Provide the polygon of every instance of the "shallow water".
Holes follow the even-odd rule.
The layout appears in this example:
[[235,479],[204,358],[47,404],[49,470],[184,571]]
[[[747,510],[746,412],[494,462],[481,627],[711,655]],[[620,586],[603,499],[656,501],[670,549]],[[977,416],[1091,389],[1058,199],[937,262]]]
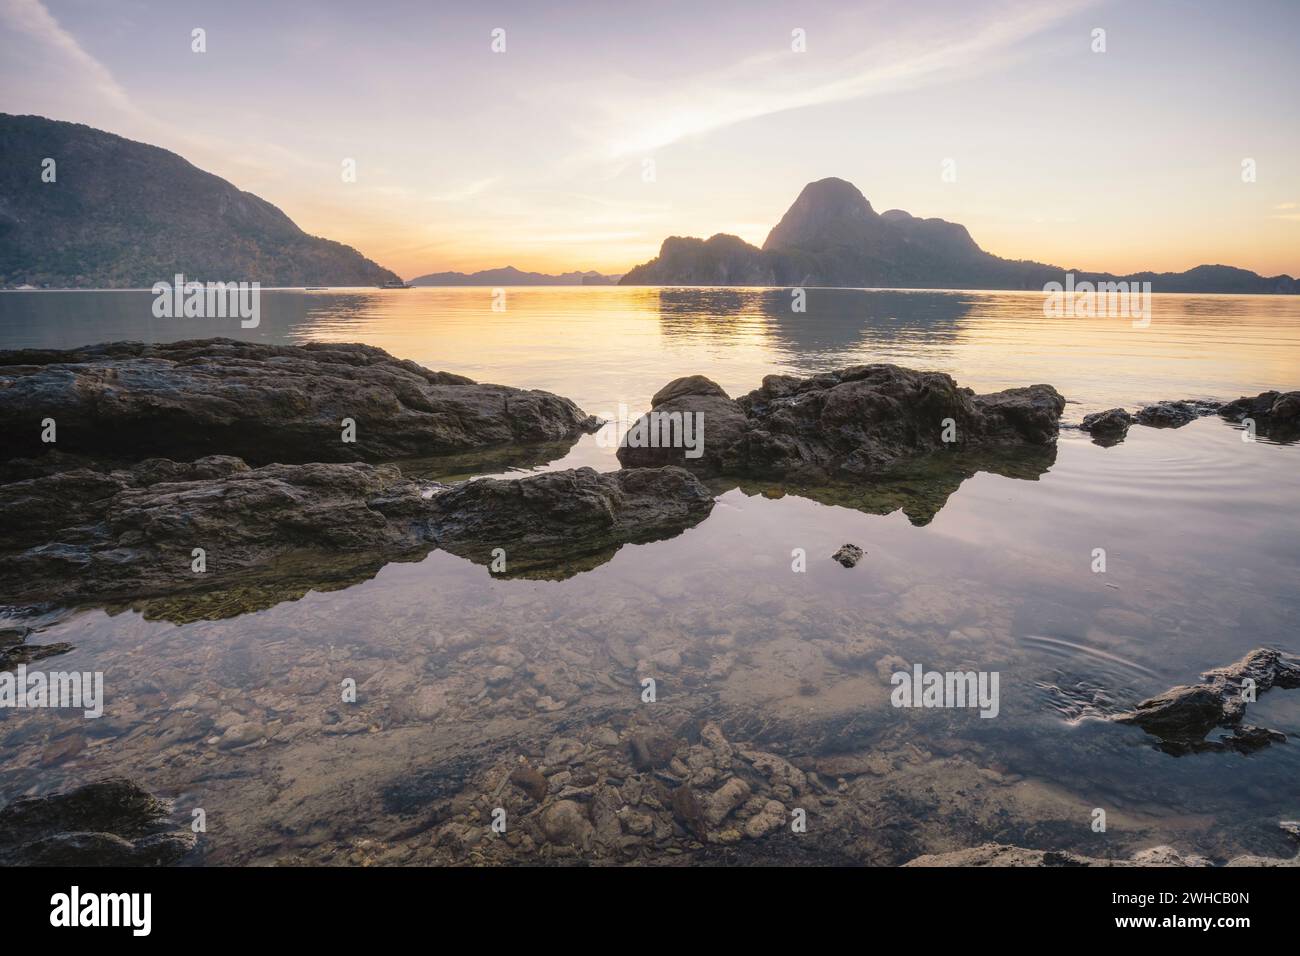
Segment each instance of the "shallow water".
[[[549,739],[684,717],[720,722],[730,739],[818,767],[837,801],[810,814],[811,860],[886,863],[993,839],[1108,856],[1163,842],[1223,859],[1244,849],[1288,853],[1276,823],[1300,816],[1300,753],[1294,740],[1253,754],[1166,755],[1140,731],[1098,719],[1263,645],[1299,651],[1300,448],[1245,440],[1237,429],[1211,417],[1172,432],[1135,427],[1122,445],[1103,449],[1069,428],[1046,459],[911,474],[860,497],[720,484],[717,507],[703,523],[670,540],[622,548],[606,562],[559,580],[494,579],[485,568],[442,553],[357,574],[358,583],[241,613],[238,600],[216,611],[164,602],[47,614],[36,641],[75,644],[47,668],[104,671],[108,700],[104,718],[0,710],[1,799],[121,773],[209,813],[204,861],[421,862],[445,859],[414,820],[434,800],[483,791],[491,768],[544,749]],[[0,347],[62,347],[123,338],[174,339],[223,334],[276,341],[365,341],[430,367],[506,384],[551,389],[600,416],[643,411],[655,390],[676,376],[701,371],[738,396],[772,372],[806,373],[875,360],[945,371],[979,391],[1049,381],[1069,399],[1067,422],[1099,408],[1170,398],[1228,398],[1296,385],[1300,374],[1300,298],[1156,296],[1151,327],[1135,330],[1126,319],[1044,319],[1037,294],[810,291],[807,314],[789,314],[781,290],[509,289],[506,312],[492,312],[491,289],[264,293],[258,330],[151,318],[147,293],[0,293]],[[967,710],[898,710],[889,704],[891,658],[935,669],[999,671],[1001,713],[991,720]],[[1250,722],[1300,734],[1300,692],[1273,690],[1251,707]],[[617,467],[612,450],[589,435],[542,467]],[[847,540],[868,551],[856,569],[843,569],[828,556]],[[256,728],[247,746],[223,745],[222,732],[240,724]],[[350,676],[362,687],[358,705],[339,705],[337,687]],[[484,682],[499,660],[517,661],[505,684]],[[641,704],[638,678],[658,680],[658,702]],[[448,469],[457,473],[506,470],[488,460]],[[794,548],[807,551],[807,573],[791,571]],[[1090,829],[1096,807],[1108,812],[1107,833]],[[1106,549],[1106,572],[1092,571],[1095,548]]]

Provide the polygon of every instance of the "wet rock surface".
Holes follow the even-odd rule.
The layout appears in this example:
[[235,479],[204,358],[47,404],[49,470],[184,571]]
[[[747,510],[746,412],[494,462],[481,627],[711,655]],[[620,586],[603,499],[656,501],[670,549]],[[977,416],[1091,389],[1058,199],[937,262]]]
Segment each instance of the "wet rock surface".
[[[311,343],[300,346],[276,346],[217,338],[157,344],[114,343],[69,350],[0,350],[0,428],[6,436],[5,458],[37,456],[52,449],[42,441],[43,420],[54,419],[59,449],[124,464],[151,456],[188,459],[220,454],[240,457],[251,464],[366,461],[379,462],[512,442],[541,442],[575,438],[598,424],[569,400],[546,392],[477,383],[462,376],[429,370],[367,345]],[[356,441],[342,441],[344,418],[356,422]]]
[[[672,381],[653,397],[652,408],[656,421],[645,417],[633,425],[618,453],[619,461],[630,468],[675,463],[704,473],[793,477],[808,479],[850,479],[876,474],[901,459],[946,450],[996,445],[1049,445],[1055,442],[1065,401],[1050,385],[1035,385],[981,396],[959,386],[945,373],[915,371],[884,364],[857,366],[804,379],[782,375],[767,375],[762,387],[734,401],[713,381],[698,375]],[[696,413],[703,421],[703,448],[700,457],[687,458],[683,447],[649,447],[636,433],[662,432],[665,415]]]
[[172,807],[127,779],[112,778],[53,795],[15,800],[0,810],[0,865],[41,866],[162,866],[176,863],[194,848],[196,841],[190,830],[176,830],[166,821]]
[[1087,415],[1082,420],[1081,429],[1090,433],[1095,443],[1108,447],[1115,445],[1122,441],[1133,422],[1133,418],[1124,408],[1114,408]]
[[1253,397],[1243,397],[1222,406],[1218,411],[1219,415],[1231,422],[1241,423],[1248,419],[1252,420],[1257,433],[1279,441],[1292,441],[1300,439],[1300,391],[1279,392],[1269,391]]
[[[483,479],[452,486],[405,478],[396,466],[350,463],[250,466],[235,457],[214,456],[187,463],[156,459],[108,472],[77,469],[0,485],[0,590],[11,600],[72,602],[108,598],[126,599],[233,587],[300,588],[303,581],[351,581],[374,573],[376,561],[421,557],[435,546],[486,564],[497,548],[505,550],[505,573],[540,572],[561,576],[607,561],[623,543],[673,535],[706,517],[713,497],[695,477],[681,468],[600,474],[590,469],[546,473],[509,481]],[[195,548],[203,549],[204,571],[195,571]]]
[[[1159,748],[1176,755],[1232,749],[1247,752],[1287,739],[1282,733],[1241,723],[1252,697],[1275,687],[1300,688],[1300,660],[1269,648],[1259,648],[1232,664],[1203,673],[1199,684],[1178,686],[1139,703],[1135,709],[1115,716],[1116,722],[1136,725],[1161,741]],[[1206,740],[1207,735],[1217,728],[1228,728],[1232,733],[1220,739]]]
[[1137,423],[1148,427],[1165,428],[1179,428],[1199,418],[1214,414],[1220,407],[1218,402],[1196,400],[1164,401],[1143,407],[1134,418]]
[[863,549],[853,544],[849,543],[842,546],[832,555],[832,559],[836,561],[846,568],[854,568],[864,555]]
[[481,564],[492,565],[495,549],[501,549],[504,566],[498,569],[503,576],[569,576],[575,563],[590,567],[608,560],[623,544],[651,541],[674,535],[704,519],[713,508],[713,495],[693,474],[681,468],[668,467],[601,473],[589,468],[552,472],[515,480],[475,479],[439,493],[432,498],[434,538],[439,547]]

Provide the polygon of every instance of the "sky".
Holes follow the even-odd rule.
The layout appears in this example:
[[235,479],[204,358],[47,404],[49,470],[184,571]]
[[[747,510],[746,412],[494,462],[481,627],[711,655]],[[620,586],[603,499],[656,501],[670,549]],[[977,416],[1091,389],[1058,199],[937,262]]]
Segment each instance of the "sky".
[[[306,231],[350,244],[402,276],[506,266],[552,273],[577,269],[619,273],[654,256],[665,236],[733,233],[758,246],[807,182],[831,175],[853,181],[879,211],[893,208],[963,223],[986,251],[1079,269],[1180,271],[1205,262],[1236,265],[1270,275],[1300,271],[1300,0],[1137,0],[744,2],[568,3],[113,0],[0,0],[0,110],[79,122],[168,149],[278,206]],[[206,52],[192,50],[194,29],[205,30]],[[344,181],[346,160],[355,162],[355,181]],[[493,51],[496,30],[504,31],[504,51]]]

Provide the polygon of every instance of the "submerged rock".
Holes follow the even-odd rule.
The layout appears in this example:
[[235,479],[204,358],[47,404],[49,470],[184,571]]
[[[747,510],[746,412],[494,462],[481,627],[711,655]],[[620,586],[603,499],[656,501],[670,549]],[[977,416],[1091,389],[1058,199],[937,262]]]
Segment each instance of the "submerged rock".
[[1091,434],[1094,442],[1107,447],[1115,445],[1122,441],[1133,421],[1133,417],[1124,408],[1112,408],[1101,412],[1089,414],[1082,419],[1081,429]]
[[165,820],[172,807],[127,779],[113,778],[46,797],[18,799],[0,810],[0,864],[34,866],[127,866],[168,865],[178,861],[195,846],[195,835],[188,831],[171,832]]
[[[237,456],[252,464],[396,460],[510,442],[540,442],[574,438],[598,424],[570,401],[547,392],[476,383],[462,376],[428,370],[369,345],[312,343],[300,346],[278,346],[218,338],[157,344],[115,343],[70,350],[0,351],[0,428],[6,437],[4,458],[42,455],[53,447],[41,441],[45,418],[55,420],[58,449],[121,463],[153,456],[186,459],[217,454]],[[344,418],[355,422],[355,441],[343,441]]]
[[831,557],[845,568],[854,568],[864,555],[863,549],[851,543],[846,543],[839,548]]
[[[1260,648],[1251,652],[1235,663],[1203,673],[1201,684],[1181,685],[1139,703],[1135,709],[1112,717],[1116,722],[1137,725],[1153,736],[1161,739],[1161,749],[1177,755],[1195,752],[1230,749],[1250,751],[1287,738],[1279,732],[1243,725],[1242,720],[1249,702],[1248,687],[1255,695],[1275,687],[1300,688],[1300,659],[1289,657],[1274,649]],[[1234,734],[1221,740],[1204,740],[1207,734],[1219,727],[1231,729]]]
[[41,645],[34,645],[27,642],[33,631],[27,627],[0,629],[0,671],[8,671],[22,664],[26,664],[73,650],[73,645],[65,642],[59,642]]
[[[1050,445],[1055,441],[1065,400],[1049,385],[1035,385],[981,396],[959,386],[947,375],[881,364],[856,366],[803,379],[784,375],[767,375],[761,388],[733,401],[717,384],[700,375],[673,380],[653,397],[651,413],[632,425],[618,452],[619,461],[630,468],[676,463],[700,472],[822,479],[852,479],[877,474],[901,459],[929,453],[998,445]],[[697,457],[689,457],[687,447],[671,447],[674,427],[692,412],[703,442]],[[657,447],[646,444],[653,435]]]
[[421,556],[436,547],[490,565],[498,548],[504,551],[504,574],[544,573],[559,577],[608,560],[624,543],[672,536],[703,519],[712,508],[712,495],[691,473],[674,468],[600,474],[590,468],[546,473],[509,481],[483,479],[449,487],[406,478],[395,466],[352,463],[276,464],[253,469],[237,458],[215,456],[188,463],[154,459],[108,473],[81,469],[0,485],[0,591],[11,599],[47,602],[122,599],[285,583],[293,591],[314,580],[329,581],[362,567],[365,577],[375,572],[371,562]]
[[1242,397],[1219,408],[1219,415],[1232,422],[1241,423],[1248,419],[1254,422],[1254,427],[1259,434],[1281,441],[1289,441],[1300,439],[1300,391],[1279,392],[1270,390],[1253,397]]

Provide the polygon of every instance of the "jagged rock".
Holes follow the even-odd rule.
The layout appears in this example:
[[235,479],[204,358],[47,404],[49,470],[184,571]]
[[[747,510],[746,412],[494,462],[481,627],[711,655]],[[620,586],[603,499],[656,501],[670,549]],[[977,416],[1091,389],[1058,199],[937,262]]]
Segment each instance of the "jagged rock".
[[1122,441],[1134,420],[1128,411],[1122,408],[1112,408],[1105,411],[1089,414],[1082,419],[1081,429],[1091,434],[1094,442],[1106,446],[1112,446]]
[[[1116,715],[1112,719],[1119,723],[1134,724],[1162,740],[1162,749],[1177,754],[1229,748],[1250,751],[1286,737],[1279,732],[1241,725],[1249,701],[1243,699],[1243,688],[1247,680],[1253,681],[1256,695],[1274,687],[1291,688],[1300,687],[1300,659],[1289,657],[1274,649],[1261,648],[1252,651],[1235,663],[1203,673],[1201,683],[1196,685],[1180,685],[1139,703],[1134,710]],[[1232,728],[1235,735],[1225,740],[1206,741],[1204,736],[1217,727]]]
[[1257,433],[1282,441],[1288,441],[1300,438],[1300,391],[1279,392],[1270,390],[1253,397],[1242,397],[1219,408],[1219,415],[1230,421],[1240,423],[1247,419],[1252,419]]
[[864,555],[863,549],[850,543],[846,543],[839,548],[831,557],[845,568],[854,568]]
[[1137,423],[1148,427],[1165,428],[1176,428],[1181,427],[1201,417],[1212,414],[1219,409],[1218,403],[1196,400],[1185,401],[1163,401],[1142,408],[1135,417]]
[[158,799],[128,779],[112,778],[72,790],[43,797],[18,799],[0,810],[0,864],[42,866],[123,866],[168,865],[177,861],[195,846],[195,836],[187,831],[167,832],[165,819],[172,809],[168,803]]
[[[915,371],[884,364],[857,366],[804,379],[780,375],[768,375],[760,388],[734,402],[719,386],[700,375],[672,381],[655,396],[651,412],[632,426],[617,452],[621,463],[632,468],[675,463],[699,472],[794,477],[807,479],[854,478],[876,474],[901,459],[937,451],[997,445],[1049,445],[1055,441],[1065,400],[1049,385],[1036,385],[981,396],[960,387],[945,373]],[[703,447],[700,457],[687,457],[685,447],[647,447],[636,436],[663,431],[661,415],[697,413],[702,421]]]
[[[6,435],[4,459],[43,454],[52,448],[41,440],[44,418],[56,420],[58,449],[121,463],[157,456],[182,460],[219,454],[235,456],[253,464],[362,461],[375,462],[437,454],[509,442],[537,442],[573,439],[598,424],[570,401],[547,392],[476,383],[462,376],[428,370],[368,345],[311,343],[299,346],[280,346],[218,338],[157,344],[114,343],[64,351],[32,349],[0,352],[0,430]],[[355,421],[356,441],[342,441],[344,418]]]
[[[295,583],[313,572],[321,583],[349,575],[359,565],[373,575],[369,561],[421,555],[436,546],[488,565],[496,548],[505,549],[507,574],[542,570],[563,576],[572,561],[590,567],[609,559],[623,543],[671,536],[703,519],[712,508],[713,496],[691,473],[675,468],[599,474],[590,468],[546,473],[509,481],[483,479],[451,487],[405,478],[394,465],[317,463],[250,468],[237,458],[214,456],[186,464],[153,459],[108,473],[81,469],[0,485],[0,591],[12,600],[63,601],[146,596],[215,589],[290,574]],[[203,548],[206,571],[193,571],[194,548]],[[314,555],[279,569],[280,558]]]

